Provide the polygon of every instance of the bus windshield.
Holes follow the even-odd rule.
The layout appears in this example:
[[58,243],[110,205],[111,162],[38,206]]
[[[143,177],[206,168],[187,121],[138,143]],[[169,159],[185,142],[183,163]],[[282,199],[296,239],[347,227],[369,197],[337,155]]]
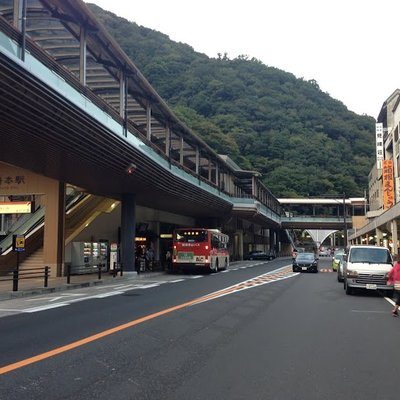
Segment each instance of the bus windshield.
[[197,243],[206,242],[208,239],[208,232],[205,230],[184,230],[180,231],[176,231],[175,234],[175,241],[179,243]]

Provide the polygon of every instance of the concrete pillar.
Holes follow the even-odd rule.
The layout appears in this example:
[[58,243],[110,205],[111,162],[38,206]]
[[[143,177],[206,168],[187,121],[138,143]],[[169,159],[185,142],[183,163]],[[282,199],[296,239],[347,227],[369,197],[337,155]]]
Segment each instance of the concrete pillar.
[[162,256],[160,253],[160,222],[158,221],[152,221],[151,224],[151,229],[156,235],[156,237],[152,244],[153,247],[155,260],[163,261],[162,260]]
[[234,234],[233,252],[232,257],[234,261],[243,259],[243,247],[244,249],[243,242],[243,230],[237,230]]
[[150,104],[148,104],[146,110],[146,129],[147,135],[146,135],[148,140],[151,141],[152,131],[152,124],[151,120],[152,114],[152,110]]
[[393,246],[392,250],[394,255],[397,255],[398,253],[398,239],[397,226],[397,222],[396,220],[392,220],[391,223],[391,230]]
[[123,194],[121,204],[121,242],[120,246],[121,252],[121,260],[123,265],[124,271],[135,271],[135,240],[136,210],[136,198],[135,194],[127,193]]
[[170,127],[168,126],[167,125],[165,133],[166,137],[165,144],[165,153],[168,158],[170,156],[171,142],[171,136]]
[[269,247],[271,250],[275,250],[276,240],[276,235],[274,230],[273,229],[269,229]]
[[81,26],[80,35],[80,49],[79,70],[79,78],[82,85],[86,86],[87,60],[87,31],[85,26]]
[[14,0],[13,17],[13,25],[16,29],[21,30],[22,28],[22,15],[23,1],[25,0]]
[[196,174],[198,175],[200,171],[200,153],[199,148],[200,147],[196,146],[195,165],[196,163],[195,170]]
[[125,75],[121,70],[120,75],[120,83],[119,102],[119,113],[121,118],[125,118],[126,100],[126,82]]
[[44,197],[45,213],[45,218],[43,244],[43,259],[44,265],[50,267],[52,276],[62,276],[64,260],[65,243],[65,184],[57,181],[48,181],[48,188]]
[[380,246],[382,245],[383,237],[382,231],[378,228],[377,227],[375,231],[376,239],[376,245]]
[[184,165],[184,140],[182,136],[180,139],[180,165]]

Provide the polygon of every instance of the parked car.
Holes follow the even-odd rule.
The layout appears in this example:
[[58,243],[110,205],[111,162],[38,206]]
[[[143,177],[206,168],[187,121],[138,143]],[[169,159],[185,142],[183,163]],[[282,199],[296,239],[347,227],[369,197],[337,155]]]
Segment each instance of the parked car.
[[314,253],[311,253],[305,252],[303,253],[299,253],[295,259],[293,261],[292,268],[293,272],[299,272],[308,271],[317,273],[318,271],[318,259]]
[[349,247],[346,263],[344,266],[344,288],[347,294],[353,294],[356,289],[378,290],[387,292],[390,296],[393,291],[393,286],[387,284],[388,274],[392,267],[393,260],[388,248],[379,246],[361,245],[353,245]]
[[248,254],[244,256],[244,260],[271,260],[275,258],[274,252],[270,251],[271,252],[265,252],[260,250],[256,250],[248,253]]
[[343,253],[336,255],[338,261],[337,268],[337,278],[338,282],[343,282],[344,280],[344,276],[343,272],[345,267],[346,259],[346,255]]
[[343,260],[343,258],[339,256],[342,256],[344,254],[344,250],[337,250],[336,252],[335,250],[332,260],[332,269],[335,271],[339,270],[338,269],[339,263],[342,258]]

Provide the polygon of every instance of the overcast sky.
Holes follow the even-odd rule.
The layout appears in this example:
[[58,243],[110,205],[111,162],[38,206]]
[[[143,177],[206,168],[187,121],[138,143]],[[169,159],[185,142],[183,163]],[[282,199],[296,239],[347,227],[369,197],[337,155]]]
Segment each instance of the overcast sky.
[[376,118],[384,101],[400,86],[400,0],[204,0],[198,1],[176,0],[89,0],[101,7],[138,24],[161,32],[169,36],[171,40],[188,44],[196,51],[212,57],[226,53],[230,59],[243,55],[259,59],[266,65],[276,67],[308,80],[315,79],[322,90],[342,102],[351,110],[359,114],[367,114]]

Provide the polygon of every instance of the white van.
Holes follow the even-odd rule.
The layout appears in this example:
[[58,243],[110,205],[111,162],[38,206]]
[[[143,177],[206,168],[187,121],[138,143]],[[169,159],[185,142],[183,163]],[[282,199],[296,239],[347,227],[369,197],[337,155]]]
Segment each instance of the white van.
[[363,245],[354,245],[349,247],[346,255],[347,261],[344,266],[344,288],[347,294],[352,294],[355,289],[383,290],[392,292],[393,287],[387,285],[388,274],[391,269],[393,264],[393,260],[389,251],[386,247]]

